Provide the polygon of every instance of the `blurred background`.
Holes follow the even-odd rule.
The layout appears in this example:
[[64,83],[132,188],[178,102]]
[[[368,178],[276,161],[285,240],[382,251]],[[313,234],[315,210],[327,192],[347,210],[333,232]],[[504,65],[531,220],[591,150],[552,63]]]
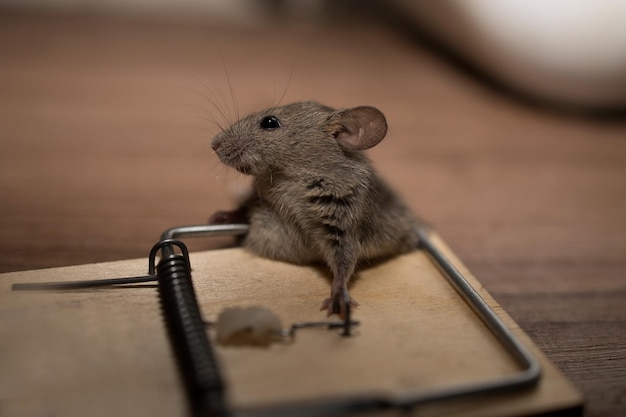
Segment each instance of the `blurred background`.
[[[210,149],[210,138],[240,115],[280,103],[313,99],[337,108],[371,104],[386,113],[390,128],[387,138],[369,153],[379,171],[406,199],[414,211],[432,224],[486,287],[588,398],[588,415],[625,415],[626,317],[626,123],[626,3],[618,1],[557,1],[534,3],[519,1],[389,1],[111,0],[0,0],[0,272],[144,257],[162,231],[174,225],[204,223],[215,210],[232,208],[250,180],[221,165]],[[231,241],[193,242],[193,249],[217,248]]]

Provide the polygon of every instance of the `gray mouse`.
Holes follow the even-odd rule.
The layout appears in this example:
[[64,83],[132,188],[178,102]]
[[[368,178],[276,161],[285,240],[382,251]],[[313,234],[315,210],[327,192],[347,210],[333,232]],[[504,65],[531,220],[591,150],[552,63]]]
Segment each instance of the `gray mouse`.
[[[410,251],[416,247],[415,218],[407,207],[376,173],[363,151],[378,144],[387,135],[386,117],[376,108],[365,106],[338,110],[310,101],[270,108],[247,116],[221,132],[212,141],[212,148],[223,163],[255,178],[253,193],[237,210],[216,212],[210,219],[210,223],[245,222],[251,226],[243,241],[243,247],[261,256],[297,264],[325,263],[333,276],[330,297],[324,301],[322,307],[329,314],[343,314],[346,307],[342,294],[359,263],[382,259]],[[356,306],[357,302],[351,299],[350,304]]]

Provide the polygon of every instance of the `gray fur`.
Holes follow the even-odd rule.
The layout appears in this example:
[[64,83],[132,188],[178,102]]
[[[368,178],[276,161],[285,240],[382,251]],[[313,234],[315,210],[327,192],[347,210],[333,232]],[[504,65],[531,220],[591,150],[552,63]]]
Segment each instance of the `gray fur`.
[[[364,143],[363,148],[373,146],[383,138],[387,128],[384,115],[371,107],[337,110],[312,102],[300,102],[255,113],[240,120],[214,138],[211,145],[223,163],[255,177],[253,196],[245,203],[250,229],[244,241],[244,247],[262,256],[298,264],[322,262],[328,266],[333,276],[331,296],[323,305],[329,314],[343,312],[341,292],[353,275],[359,262],[388,257],[412,250],[416,244],[414,217],[397,195],[378,177],[364,153],[358,149],[358,143]],[[270,130],[260,127],[261,119],[272,114],[280,121],[281,127]],[[348,145],[342,146],[344,136],[350,136]]]

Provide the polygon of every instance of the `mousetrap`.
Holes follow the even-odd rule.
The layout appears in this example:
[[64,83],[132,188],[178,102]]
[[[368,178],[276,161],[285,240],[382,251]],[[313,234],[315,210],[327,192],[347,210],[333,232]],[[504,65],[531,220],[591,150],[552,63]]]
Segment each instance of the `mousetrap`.
[[342,416],[346,415],[493,416],[523,416],[549,414],[581,415],[582,398],[490,296],[434,231],[419,227],[420,247],[408,254],[360,270],[349,291],[360,304],[357,309],[348,309],[344,318],[327,317],[318,309],[329,288],[329,279],[324,268],[298,266],[260,258],[238,248],[188,253],[183,241],[189,238],[246,233],[246,224],[178,227],[165,232],[148,257],[148,275],[144,259],[2,274],[0,278],[0,415],[5,416],[124,416]]

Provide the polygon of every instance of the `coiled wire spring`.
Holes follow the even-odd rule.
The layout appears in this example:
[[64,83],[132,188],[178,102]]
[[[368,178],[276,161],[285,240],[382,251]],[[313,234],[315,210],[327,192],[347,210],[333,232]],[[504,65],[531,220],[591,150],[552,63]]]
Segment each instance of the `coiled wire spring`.
[[192,282],[190,265],[186,247],[179,240],[161,241],[156,247],[168,244],[178,246],[184,254],[170,254],[161,259],[156,268],[158,283],[160,304],[171,344],[186,388],[191,416],[223,416],[227,415],[224,397],[225,388],[216,357],[209,342]]

